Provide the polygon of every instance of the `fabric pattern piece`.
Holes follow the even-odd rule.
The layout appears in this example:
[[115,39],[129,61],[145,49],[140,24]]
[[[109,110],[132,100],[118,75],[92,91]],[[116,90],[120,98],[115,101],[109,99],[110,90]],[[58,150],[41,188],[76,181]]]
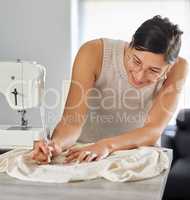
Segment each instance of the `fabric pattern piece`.
[[[150,147],[144,146],[136,149],[117,151],[109,155],[107,158],[97,161],[78,163],[79,164],[73,163],[63,164],[65,157],[66,150],[60,155],[52,159],[52,163],[45,165],[38,165],[35,161],[31,159],[31,150],[25,149],[16,149],[4,154],[0,155],[0,172],[5,172],[9,175],[18,179],[27,181],[31,181],[55,183],[64,183],[73,181],[77,181],[88,180],[98,178],[103,178],[113,182],[118,182],[133,181],[142,180],[154,177],[160,175],[164,170],[168,169],[169,165],[169,159],[167,155],[166,150],[159,147]],[[84,146],[90,144],[80,144],[76,144],[77,147]]]

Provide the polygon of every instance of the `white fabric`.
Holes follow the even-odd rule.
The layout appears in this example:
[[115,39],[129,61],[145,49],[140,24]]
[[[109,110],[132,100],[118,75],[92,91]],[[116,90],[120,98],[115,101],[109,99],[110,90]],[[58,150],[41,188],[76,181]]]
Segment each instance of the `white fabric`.
[[[53,159],[51,163],[47,165],[39,165],[31,159],[31,150],[25,149],[16,149],[2,155],[0,155],[0,172],[5,172],[11,176],[22,180],[44,182],[50,182],[63,183],[72,181],[87,180],[101,177],[114,182],[120,182],[140,180],[147,179],[158,175],[169,167],[169,159],[165,150],[159,147],[141,147],[137,149],[127,150],[118,151],[113,153],[106,158],[99,161],[88,162],[90,163],[85,162],[78,164],[73,163],[63,164],[65,152]],[[84,146],[84,144],[76,144],[76,146]]]

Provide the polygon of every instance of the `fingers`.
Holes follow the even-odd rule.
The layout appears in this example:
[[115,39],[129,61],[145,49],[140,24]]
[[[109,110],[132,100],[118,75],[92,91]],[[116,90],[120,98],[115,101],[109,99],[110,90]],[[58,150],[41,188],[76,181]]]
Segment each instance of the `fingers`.
[[34,145],[34,149],[32,153],[32,159],[38,161],[36,162],[40,162],[42,164],[44,163],[48,163],[49,159],[48,160],[50,153],[51,155],[51,148],[50,150],[48,146],[46,142],[45,144],[45,141],[35,141]]
[[52,155],[52,156],[56,156],[60,154],[62,151],[62,150],[61,146],[60,146],[52,141],[50,141],[50,143],[48,145],[49,153],[53,154]]
[[[34,149],[33,151],[32,158],[41,164],[46,164],[50,162],[51,161],[50,156],[50,155],[53,156],[57,155],[62,152],[62,150],[60,146],[52,141],[51,140],[48,144],[44,141],[39,141],[34,144]],[[63,163],[67,163],[77,160],[78,163],[80,163],[84,161],[88,162],[101,160],[102,159],[107,156],[100,155],[94,152],[88,151],[86,150],[88,149],[82,149],[78,147],[69,147],[71,148],[67,149],[68,151],[65,156],[65,159]]]
[[86,159],[86,156],[87,158],[89,154],[85,153],[87,152],[84,152],[80,153],[80,154],[77,160],[78,160],[79,164],[80,163],[84,160]]
[[94,159],[94,161],[98,161],[103,159],[105,157],[101,155],[100,155],[98,156]]
[[89,155],[85,153],[87,152],[82,151],[84,152],[75,152],[71,154],[65,158],[64,163],[66,163],[70,162],[74,160],[77,160],[78,163],[82,162],[82,161]]
[[73,153],[66,157],[64,161],[64,163],[68,163],[74,160],[77,160],[79,164],[80,163],[83,161],[90,162],[96,159],[97,158],[97,154],[93,153],[88,153],[85,151],[81,152],[80,151]]
[[68,149],[68,151],[65,156],[68,157],[74,153],[79,152],[80,148],[75,147],[71,147],[73,148]]
[[48,156],[41,152],[39,152],[36,154],[35,155],[33,151],[32,155],[32,159],[41,163],[42,162],[48,162]]
[[41,151],[45,154],[48,154],[49,151],[47,143],[43,140],[39,141],[35,141],[34,144],[34,151],[37,152]]
[[86,157],[85,161],[89,162],[93,161],[98,157],[97,154],[94,153],[90,154],[90,155]]
[[79,152],[76,152],[74,153],[69,156],[65,158],[64,163],[68,163],[72,161],[77,159],[79,156]]
[[45,165],[49,163],[48,160],[46,161],[42,161],[36,163],[39,165]]

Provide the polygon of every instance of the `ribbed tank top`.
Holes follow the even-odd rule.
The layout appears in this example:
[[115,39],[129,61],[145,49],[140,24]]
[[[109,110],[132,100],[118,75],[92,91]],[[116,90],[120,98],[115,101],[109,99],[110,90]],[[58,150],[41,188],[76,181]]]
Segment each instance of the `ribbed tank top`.
[[137,128],[143,127],[144,122],[151,107],[154,97],[161,87],[163,83],[164,79],[161,79],[157,82],[139,89],[137,89],[129,83],[128,79],[128,75],[124,65],[124,50],[126,42],[122,40],[118,40],[107,38],[102,38],[103,42],[103,59],[101,71],[99,76],[95,83],[95,84],[90,93],[88,100],[88,110],[86,120],[82,128],[81,134],[78,140],[80,142],[95,142],[101,139],[116,136],[130,131]]

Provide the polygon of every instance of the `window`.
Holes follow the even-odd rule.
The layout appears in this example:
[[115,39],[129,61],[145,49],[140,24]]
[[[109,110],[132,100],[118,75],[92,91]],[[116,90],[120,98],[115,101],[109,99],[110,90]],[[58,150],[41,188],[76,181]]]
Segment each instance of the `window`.
[[[155,15],[160,15],[168,18],[173,22],[179,25],[181,29],[184,33],[182,37],[182,46],[180,56],[185,57],[190,62],[190,53],[189,49],[190,39],[190,30],[189,26],[190,22],[190,2],[187,0],[183,0],[179,1],[175,0],[133,0],[78,0],[78,11],[79,17],[78,21],[79,33],[79,43],[80,45],[86,41],[89,40],[102,37],[107,37],[117,39],[122,39],[130,42],[132,36],[141,23],[149,18],[153,17]],[[190,78],[187,79],[186,85],[182,94],[176,113],[170,123],[171,124],[175,122],[175,118],[177,113],[181,108],[186,107],[190,107],[190,98],[188,95],[188,87],[190,84]]]

